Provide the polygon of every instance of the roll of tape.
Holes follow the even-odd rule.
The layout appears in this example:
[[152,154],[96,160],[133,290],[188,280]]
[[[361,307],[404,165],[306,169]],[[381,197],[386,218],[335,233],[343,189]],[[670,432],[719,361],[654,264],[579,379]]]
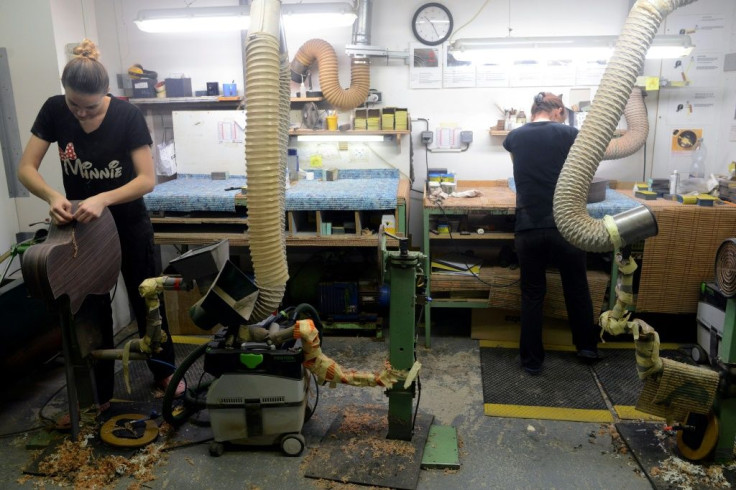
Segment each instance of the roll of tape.
[[478,228],[477,233],[477,234],[482,235],[486,232],[485,231],[483,228]]

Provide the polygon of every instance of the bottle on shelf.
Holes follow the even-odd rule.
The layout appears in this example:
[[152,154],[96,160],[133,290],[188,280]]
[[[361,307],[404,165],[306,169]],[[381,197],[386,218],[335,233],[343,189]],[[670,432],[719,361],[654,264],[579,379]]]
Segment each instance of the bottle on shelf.
[[705,172],[707,153],[703,138],[699,138],[693,150],[692,156],[692,160],[689,172],[689,178],[697,178],[701,179],[705,177]]

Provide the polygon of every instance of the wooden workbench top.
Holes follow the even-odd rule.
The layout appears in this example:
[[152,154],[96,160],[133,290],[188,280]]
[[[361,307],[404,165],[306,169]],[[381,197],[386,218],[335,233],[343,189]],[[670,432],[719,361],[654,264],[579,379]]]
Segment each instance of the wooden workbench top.
[[[457,183],[456,192],[461,192],[469,190],[477,190],[482,194],[478,197],[466,198],[449,197],[442,202],[442,207],[446,209],[460,208],[465,209],[490,210],[502,210],[509,214],[514,214],[516,205],[516,195],[508,186],[508,179],[498,180],[481,181],[475,180],[459,180]],[[425,190],[425,192],[423,204],[425,208],[432,208],[437,206],[429,199]]]

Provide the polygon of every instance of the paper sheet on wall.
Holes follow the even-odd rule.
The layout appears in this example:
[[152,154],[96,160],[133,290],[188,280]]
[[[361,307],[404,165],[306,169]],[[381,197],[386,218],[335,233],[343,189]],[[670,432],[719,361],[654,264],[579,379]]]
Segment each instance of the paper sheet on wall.
[[443,46],[426,46],[419,43],[410,43],[410,88],[418,89],[425,88],[442,88],[442,62]]
[[462,61],[456,60],[448,50],[446,50],[446,56],[442,58],[444,63],[443,70],[443,88],[467,88],[476,86],[476,77],[475,68],[470,61]]
[[677,127],[700,126],[711,124],[716,119],[716,103],[717,99],[715,90],[708,87],[686,87],[684,88],[676,88],[662,91],[660,109],[664,106],[664,118],[667,123]]

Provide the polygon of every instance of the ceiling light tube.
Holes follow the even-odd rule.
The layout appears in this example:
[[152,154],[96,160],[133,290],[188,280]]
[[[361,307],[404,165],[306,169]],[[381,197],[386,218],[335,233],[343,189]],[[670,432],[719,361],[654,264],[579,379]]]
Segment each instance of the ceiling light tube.
[[[134,22],[141,31],[152,33],[197,32],[236,30],[247,30],[249,26],[249,6],[245,5],[237,6],[211,7],[193,7],[162,9],[148,9],[140,10]],[[286,4],[281,6],[281,11],[284,27],[288,29],[306,26],[313,28],[318,24],[321,28],[328,27],[340,27],[352,25],[357,17],[352,5],[348,3],[314,3],[310,4]]]
[[[589,60],[608,59],[612,55],[618,36],[574,36],[572,37],[480,38],[465,38],[456,40],[450,44],[450,51],[455,58],[462,61],[505,61],[536,59],[585,59]],[[693,47],[690,37],[686,35],[664,35],[655,37],[647,53],[647,59],[675,58],[689,55]]]
[[249,25],[249,6],[228,6],[226,7],[195,7],[164,9],[141,10],[134,22],[141,31],[152,33],[195,32],[245,30]]

